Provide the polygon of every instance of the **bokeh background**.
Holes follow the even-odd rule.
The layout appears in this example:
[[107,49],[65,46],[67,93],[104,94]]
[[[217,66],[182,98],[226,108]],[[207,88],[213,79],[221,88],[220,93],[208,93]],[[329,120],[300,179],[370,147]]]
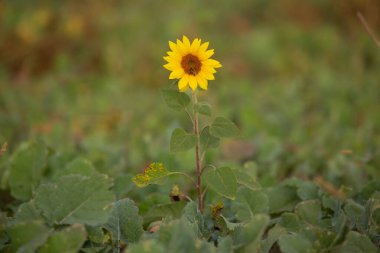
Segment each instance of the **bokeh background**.
[[[380,36],[380,0],[319,0],[297,1],[290,0],[130,1],[13,1],[0,1],[0,143],[7,141],[10,154],[23,140],[40,139],[67,157],[82,156],[92,161],[100,171],[115,175],[140,171],[151,161],[163,161],[170,170],[193,169],[193,153],[169,154],[169,142],[171,130],[179,126],[191,127],[185,116],[166,107],[159,90],[172,84],[163,66],[169,40],[175,40],[184,34],[192,39],[198,37],[209,42],[216,52],[215,58],[223,64],[207,92],[200,93],[200,99],[208,101],[213,107],[213,114],[231,117],[243,131],[240,139],[223,141],[221,149],[210,153],[206,159],[220,165],[227,164],[238,166],[245,161],[255,161],[262,176],[262,183],[269,185],[290,176],[312,179],[318,176],[337,186],[346,185],[357,188],[370,178],[380,178],[380,51],[368,35],[355,14],[360,11],[375,32]],[[201,118],[206,123],[211,121],[206,118]],[[8,159],[2,159],[3,166]]]

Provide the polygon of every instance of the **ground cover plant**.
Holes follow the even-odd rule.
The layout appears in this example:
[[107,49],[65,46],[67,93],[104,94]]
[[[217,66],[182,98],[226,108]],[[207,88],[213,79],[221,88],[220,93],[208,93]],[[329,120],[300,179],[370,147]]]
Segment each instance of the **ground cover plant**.
[[[65,1],[61,3],[32,5],[22,2],[0,3],[0,73],[0,252],[221,252],[291,253],[346,252],[380,252],[380,88],[379,84],[380,50],[376,45],[379,24],[376,1],[309,2],[295,5],[290,1],[244,1],[218,1],[218,9],[212,3],[172,1],[161,3],[111,1],[107,3]],[[361,19],[357,18],[356,11],[362,11]]]

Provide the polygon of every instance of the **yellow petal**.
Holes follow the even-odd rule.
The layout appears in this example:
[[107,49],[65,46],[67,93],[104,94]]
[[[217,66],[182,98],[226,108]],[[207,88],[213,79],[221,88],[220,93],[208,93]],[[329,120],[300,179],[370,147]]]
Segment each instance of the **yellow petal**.
[[196,53],[198,50],[200,46],[201,42],[201,40],[199,39],[194,39],[193,43],[191,45],[190,52],[192,53]]
[[197,87],[197,78],[196,80],[195,76],[191,76],[193,75],[189,76],[189,85],[192,90],[195,90]]
[[169,40],[169,45],[170,49],[174,52],[177,51],[177,46],[174,42],[170,41]]
[[185,48],[186,51],[190,51],[190,49],[191,45],[189,40],[184,34],[183,37],[183,44]]
[[200,58],[202,61],[206,60],[211,57],[214,53],[214,52],[213,48],[212,50],[207,50],[206,52],[202,53],[200,53]]
[[213,74],[216,73],[216,70],[212,67],[207,66],[203,65],[202,67],[202,71],[205,72]]
[[215,80],[215,78],[213,74],[208,72],[203,72],[205,71],[201,72],[198,74],[205,79],[210,80]]
[[178,85],[178,87],[180,91],[185,90],[187,89],[188,85],[188,80],[189,82],[188,77],[190,76],[186,75],[182,75],[184,76],[179,80]]
[[198,75],[196,76],[197,82],[202,89],[207,90],[208,86],[208,81],[200,76]]
[[206,42],[202,44],[199,48],[199,53],[202,53],[206,51],[209,45],[209,42]]
[[174,72],[173,70],[169,76],[169,79],[177,79],[181,78],[184,73],[185,72],[181,69],[176,69]]
[[177,39],[177,46],[178,52],[182,55],[186,54],[187,52],[185,45],[182,43],[183,42]]
[[222,67],[222,66],[219,61],[212,59],[208,59],[204,61],[202,61],[202,65],[214,67],[212,68],[218,68]]

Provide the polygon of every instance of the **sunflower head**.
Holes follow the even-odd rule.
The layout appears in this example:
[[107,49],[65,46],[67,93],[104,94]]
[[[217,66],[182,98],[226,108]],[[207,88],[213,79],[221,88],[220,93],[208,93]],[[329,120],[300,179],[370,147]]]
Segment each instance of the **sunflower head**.
[[208,80],[214,80],[214,73],[216,73],[216,68],[220,68],[222,65],[217,61],[210,58],[214,53],[214,49],[208,49],[209,42],[201,43],[201,39],[194,39],[192,43],[190,43],[189,39],[184,35],[182,41],[177,39],[176,43],[169,41],[170,50],[164,58],[168,63],[163,66],[170,71],[169,79],[179,79],[178,86],[179,90],[182,92],[186,91],[189,87],[194,91],[198,86],[207,91],[208,84]]

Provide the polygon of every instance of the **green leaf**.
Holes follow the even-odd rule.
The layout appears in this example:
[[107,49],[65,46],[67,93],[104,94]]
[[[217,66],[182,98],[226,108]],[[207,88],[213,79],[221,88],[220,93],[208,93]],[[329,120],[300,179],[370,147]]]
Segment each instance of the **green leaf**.
[[266,238],[262,241],[261,240],[259,253],[269,253],[271,249],[274,244],[279,238],[281,236],[286,234],[287,233],[286,229],[280,226],[277,225],[272,228],[269,231]]
[[128,245],[128,253],[164,253],[168,252],[160,243],[154,240],[150,239],[139,242],[138,244]]
[[194,147],[195,147],[196,143],[197,143],[197,139],[196,135],[188,133],[183,129],[179,128],[178,128],[173,131],[170,142],[170,151],[173,152],[180,152],[185,151]]
[[78,175],[70,175],[59,178],[56,183],[49,183],[40,186],[36,193],[35,200],[36,205],[43,213],[43,214],[50,223],[63,224],[68,224],[81,223],[89,225],[95,225],[103,223],[107,221],[109,212],[108,207],[113,200],[113,193],[109,190],[110,186],[110,181],[106,176],[99,174],[95,174],[90,177],[86,177]]
[[204,221],[204,217],[203,216],[200,212],[198,208],[198,206],[196,202],[190,202],[184,207],[183,212],[183,218],[185,218],[192,224],[196,225],[196,228],[197,226],[199,232],[202,233],[205,231]]
[[128,199],[123,199],[116,202],[113,207],[112,212],[107,222],[104,226],[107,230],[111,232],[112,236],[112,240],[115,242],[123,241],[125,243],[130,243],[137,242],[141,236],[143,232],[143,222],[142,217],[138,214],[139,211],[135,204],[132,200]]
[[260,213],[264,213],[268,211],[268,198],[265,193],[259,190],[253,190],[244,187],[240,187],[237,192],[237,196],[236,200],[232,204],[232,208],[236,214],[238,218],[245,221],[249,221],[255,214]]
[[166,89],[162,90],[162,93],[164,100],[168,106],[169,107],[175,110],[180,111],[184,109],[188,106],[190,102],[190,98],[186,93],[171,89]]
[[27,200],[31,198],[34,191],[38,186],[45,170],[47,157],[47,150],[44,144],[39,142],[29,142],[27,143],[23,143],[12,158],[10,166],[9,184],[11,191],[12,196],[20,200]]
[[50,229],[46,227],[42,221],[30,221],[28,222],[18,223],[8,228],[7,232],[11,240],[10,252],[33,252],[40,246],[45,242],[50,233]]
[[133,176],[129,174],[125,174],[127,175],[120,175],[115,177],[114,180],[114,185],[113,190],[116,196],[116,199],[119,199],[126,195],[133,187],[134,186],[131,182]]
[[207,116],[211,116],[211,107],[208,103],[204,102],[197,102],[199,103],[195,104],[194,109],[200,114],[206,115]]
[[92,164],[88,161],[84,159],[80,158],[76,158],[78,159],[75,159],[69,163],[61,170],[56,173],[55,178],[58,178],[66,175],[70,175],[75,174],[85,176],[90,176],[96,173],[95,169]]
[[200,140],[202,147],[203,150],[206,150],[210,148],[214,148],[218,147],[220,142],[220,138],[213,136],[210,133],[210,126],[206,126],[201,132],[200,136]]
[[289,211],[293,209],[296,204],[299,200],[299,199],[297,195],[296,190],[294,187],[284,186],[276,186],[278,187],[271,188],[266,191],[267,195],[269,199],[269,212],[272,213],[276,213],[284,211]]
[[17,211],[15,214],[15,221],[16,223],[37,220],[41,219],[42,220],[43,218],[41,214],[40,210],[38,210],[35,204],[35,202],[33,199],[28,202],[21,204],[17,210]]
[[299,234],[293,234],[289,235],[284,235],[280,237],[278,241],[281,251],[285,253],[306,253],[311,252],[310,250],[312,247],[312,243],[306,238],[303,235]]
[[180,218],[182,214],[182,211],[186,204],[186,202],[180,201],[178,202],[173,202],[165,204],[160,204],[152,206],[144,216],[144,220],[150,219],[152,220],[156,220],[160,218],[170,217],[175,218]]
[[227,167],[220,167],[222,168],[214,169],[210,169],[205,172],[203,176],[204,179],[208,186],[218,193],[219,194],[227,198],[231,199],[235,199],[237,187],[237,183],[236,178],[231,168]]
[[104,239],[104,235],[103,228],[100,226],[92,226],[86,225],[86,229],[88,236],[89,240],[96,243],[102,243]]
[[236,229],[234,235],[233,233],[234,248],[240,248],[244,247],[246,252],[251,252],[253,253],[258,251],[261,239],[262,236],[268,224],[270,219],[268,215],[264,214],[258,214],[253,217],[250,222],[243,226]]
[[139,174],[132,178],[132,181],[139,187],[144,187],[150,184],[154,184],[157,183],[164,178],[169,175],[169,173],[162,163],[151,163],[144,171],[143,173]]
[[367,236],[354,231],[350,231],[347,235],[345,240],[342,246],[341,252],[348,253],[375,253],[379,252],[377,248]]
[[295,232],[299,231],[302,227],[299,217],[296,214],[288,212],[286,212],[281,215],[281,219],[279,224],[284,227],[290,232]]
[[216,137],[222,138],[227,137],[235,137],[239,135],[240,131],[234,123],[228,119],[223,117],[216,117],[210,128],[210,134]]
[[237,183],[246,187],[252,190],[260,190],[261,188],[260,184],[257,182],[256,175],[256,171],[252,171],[252,167],[248,165],[252,163],[247,163],[242,170],[240,167],[239,169],[235,169],[233,170],[237,180]]
[[300,218],[302,220],[310,224],[315,225],[317,226],[321,224],[322,212],[321,208],[321,204],[319,200],[309,200],[301,202],[295,207],[295,212]]
[[172,235],[168,247],[169,245],[167,252],[171,252],[192,253],[197,252],[196,247],[196,243],[197,236],[193,228],[190,223],[186,220],[182,218],[177,222],[172,231]]
[[39,251],[41,253],[53,253],[57,252],[66,253],[74,253],[78,252],[86,239],[87,236],[86,231],[84,226],[80,224],[74,224],[74,225],[54,233],[48,238],[44,245],[43,244]]

